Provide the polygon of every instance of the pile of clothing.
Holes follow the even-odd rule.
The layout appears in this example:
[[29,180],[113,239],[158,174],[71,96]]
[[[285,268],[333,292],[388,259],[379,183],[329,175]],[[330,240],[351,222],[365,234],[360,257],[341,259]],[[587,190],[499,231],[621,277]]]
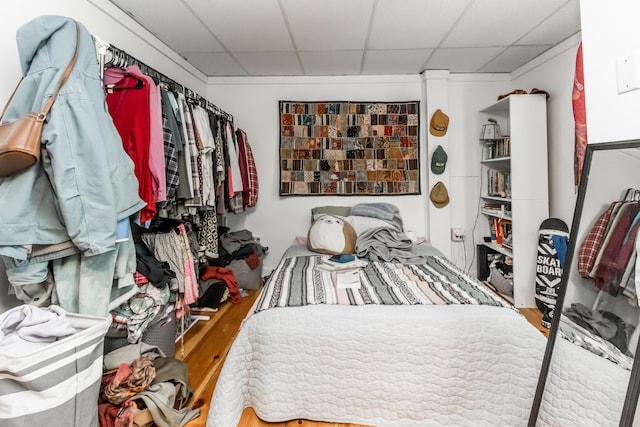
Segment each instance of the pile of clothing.
[[188,381],[188,367],[184,362],[174,358],[167,358],[158,347],[141,343],[122,347],[104,356],[104,368],[98,401],[99,422],[101,427],[146,426],[171,427],[183,426],[191,420],[199,416],[201,410],[188,407],[186,403],[193,392]]
[[[200,270],[200,290],[201,298],[198,305],[202,305],[202,299],[211,300],[206,294],[211,285],[217,282],[224,282],[227,288],[231,302],[240,302],[240,289],[258,289],[262,283],[262,260],[269,249],[261,244],[259,240],[248,230],[231,231],[225,227],[219,227],[219,243],[220,257],[210,262],[208,266],[204,267]],[[208,306],[212,306],[210,301]]]
[[506,295],[513,295],[513,259],[510,257],[503,254],[489,254],[489,267],[490,275],[489,273],[488,283],[496,289],[499,293]]

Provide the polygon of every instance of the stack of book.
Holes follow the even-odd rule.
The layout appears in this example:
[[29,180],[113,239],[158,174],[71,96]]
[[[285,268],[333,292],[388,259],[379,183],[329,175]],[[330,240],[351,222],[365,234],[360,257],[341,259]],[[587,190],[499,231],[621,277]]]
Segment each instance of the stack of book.
[[482,209],[484,213],[496,215],[509,216],[511,215],[510,204],[507,204],[495,202],[487,202],[483,205]]

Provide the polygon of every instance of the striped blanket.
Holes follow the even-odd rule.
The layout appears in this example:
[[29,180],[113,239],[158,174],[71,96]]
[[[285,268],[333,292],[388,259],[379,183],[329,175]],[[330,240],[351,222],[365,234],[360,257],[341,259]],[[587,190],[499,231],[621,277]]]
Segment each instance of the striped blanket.
[[385,262],[371,262],[359,270],[361,285],[358,289],[343,289],[335,286],[335,273],[317,268],[323,256],[296,256],[282,259],[270,277],[255,305],[255,313],[274,307],[292,307],[318,304],[359,305],[375,304],[386,305],[408,304],[439,305],[462,304],[473,304],[510,307],[509,305],[475,279],[462,272],[459,268],[446,259],[438,256],[428,256],[425,264],[405,264]]

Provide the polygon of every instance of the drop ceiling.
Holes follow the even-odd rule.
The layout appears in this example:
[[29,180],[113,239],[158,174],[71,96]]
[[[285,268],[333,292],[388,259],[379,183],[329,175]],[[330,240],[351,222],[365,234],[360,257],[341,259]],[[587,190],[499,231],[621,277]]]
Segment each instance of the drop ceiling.
[[579,0],[110,0],[116,5],[207,76],[272,76],[417,74],[427,69],[446,69],[453,73],[484,73],[511,72],[580,31]]

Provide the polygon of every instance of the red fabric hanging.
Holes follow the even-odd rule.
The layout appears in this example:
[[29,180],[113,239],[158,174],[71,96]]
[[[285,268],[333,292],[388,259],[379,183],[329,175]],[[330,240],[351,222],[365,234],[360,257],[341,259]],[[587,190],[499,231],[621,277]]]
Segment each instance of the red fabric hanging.
[[579,185],[582,171],[587,142],[586,106],[585,99],[583,62],[582,49],[582,42],[577,49],[576,64],[574,80],[572,98],[573,111],[575,124],[574,173],[574,179],[576,191]]

